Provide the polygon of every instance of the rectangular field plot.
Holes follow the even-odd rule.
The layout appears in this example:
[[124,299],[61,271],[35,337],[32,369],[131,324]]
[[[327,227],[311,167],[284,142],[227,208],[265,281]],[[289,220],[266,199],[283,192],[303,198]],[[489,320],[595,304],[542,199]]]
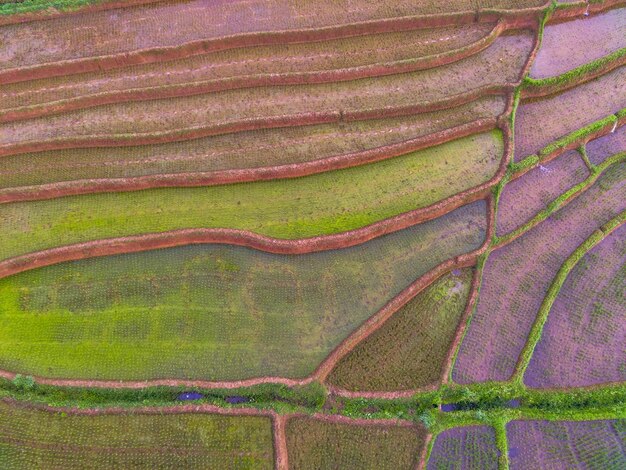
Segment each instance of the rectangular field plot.
[[189,468],[216,469],[237,468],[274,469],[272,423],[268,417],[230,416],[203,414],[177,414],[165,415],[135,414],[101,415],[96,416],[63,414],[30,409],[0,401],[0,460],[2,468],[8,470],[36,469]]
[[578,151],[573,150],[565,153],[551,162],[538,166],[520,177],[506,184],[500,196],[497,214],[497,235],[502,236],[515,230],[531,219],[538,213],[546,208],[548,204],[577,184],[581,182],[589,175],[589,170]]
[[330,384],[349,390],[362,391],[389,391],[413,389],[435,383],[440,380],[447,354],[466,304],[473,273],[471,268],[446,274],[417,295],[390,318],[377,330],[356,346],[348,355],[341,359],[330,374],[327,380]]
[[[345,76],[333,75],[336,79],[357,78],[365,72],[370,76],[387,74],[393,69],[384,65],[402,62],[410,63],[418,59],[460,49],[484,38],[495,27],[494,22],[453,27],[369,35],[330,41],[231,49],[172,61],[144,64],[117,69],[10,84],[3,86],[0,114],[4,110],[45,105],[62,100],[75,100],[80,97],[92,97],[82,105],[103,104],[102,95],[118,96],[117,101],[126,101],[124,95],[140,89],[155,92],[157,88],[187,87],[191,91],[201,82],[230,79],[237,77],[260,77],[268,74],[291,75],[300,73],[323,74],[332,71],[345,73]],[[302,77],[301,83],[310,81]],[[367,69],[376,64],[380,66]]]
[[515,121],[515,161],[519,161],[528,156],[536,153],[552,142],[563,136],[616,112],[626,107],[626,67],[623,66],[601,77],[553,96],[521,102],[517,110]]
[[[548,23],[544,30],[541,47],[531,69],[530,76],[537,79],[541,79],[556,76],[610,54],[626,46],[626,8],[619,8],[593,16],[552,24]],[[575,55],[572,51],[576,51]]]
[[581,259],[568,276],[551,309],[540,340],[535,350],[523,380],[527,385],[541,388],[589,386],[609,382],[626,381],[626,224],[608,236]]
[[286,430],[289,464],[290,469],[315,470],[321,469],[364,470],[405,470],[414,469],[425,440],[425,431],[417,426],[379,425],[357,423],[351,424],[348,419],[336,422],[308,417],[297,417],[287,420]]
[[453,372],[453,379],[458,383],[482,382],[491,380],[502,381],[511,377],[544,297],[560,267],[570,254],[598,228],[626,209],[626,163],[614,164],[602,174],[593,186],[541,223],[508,244],[490,253],[485,265],[479,298],[470,324],[460,349]]
[[618,153],[626,152],[626,125],[622,125],[613,132],[587,143],[586,149],[589,159],[593,164],[598,165],[600,164],[609,157]]
[[[218,39],[233,35],[260,32],[311,29],[405,16],[450,13],[457,11],[471,12],[478,8],[512,8],[510,0],[490,0],[477,2],[472,0],[456,0],[443,3],[436,1],[420,2],[419,6],[410,0],[358,3],[348,0],[322,0],[313,4],[303,1],[293,2],[285,0],[271,1],[214,1],[208,9],[205,0],[180,1],[91,13],[30,23],[4,26],[0,31],[0,41],[6,51],[0,59],[0,70],[46,63],[123,53],[143,49],[179,46],[189,42]],[[514,8],[536,7],[546,4],[546,0],[520,0],[515,2]],[[302,34],[303,41],[308,35]]]
[[206,244],[76,261],[28,271],[0,280],[0,368],[28,374],[68,378],[91,378],[130,380],[166,378],[220,380],[236,380],[264,376],[306,377],[352,331],[423,274],[444,261],[478,248],[484,241],[486,229],[486,204],[482,200],[435,219],[349,248],[295,256],[270,254],[242,247]]
[[187,188],[166,188],[124,193],[94,194],[31,202],[0,204],[0,259],[51,247],[105,238],[194,227],[243,229],[279,238],[297,238],[336,233],[358,228],[399,214],[430,205],[448,197],[486,182],[496,173],[503,155],[502,132],[494,131],[472,136],[376,163],[299,178],[219,186]]
[[526,470],[532,468],[568,469],[615,470],[626,468],[626,455],[623,450],[626,439],[626,420],[600,420],[598,421],[512,421],[507,424],[507,435],[509,442],[509,457],[511,470]]
[[223,170],[244,169],[294,164],[357,153],[425,136],[480,119],[494,119],[504,112],[506,104],[504,96],[491,96],[479,99],[468,104],[436,112],[417,114],[404,117],[260,130],[227,134],[164,144],[109,148],[70,149],[32,153],[3,157],[0,175],[0,188],[14,187],[93,178],[122,178],[161,174],[206,172]]
[[446,430],[437,435],[427,466],[427,470],[453,469],[472,470],[497,470],[499,452],[496,446],[495,433],[493,428],[489,426],[471,426],[467,427],[459,427]]
[[185,97],[117,104],[70,112],[60,115],[0,124],[0,132],[6,136],[0,146],[0,156],[23,151],[92,146],[99,139],[119,145],[129,145],[141,138],[141,143],[177,141],[240,128],[242,124],[259,128],[270,127],[267,122],[274,120],[286,121],[297,124],[309,123],[302,116],[323,115],[326,122],[343,120],[343,116],[366,112],[375,112],[374,116],[386,116],[387,109],[400,108],[404,109],[411,105],[436,102],[483,87],[503,86],[518,81],[533,44],[532,31],[525,31],[515,35],[500,36],[488,49],[466,59],[444,66],[416,72],[375,78],[325,84],[250,88]]

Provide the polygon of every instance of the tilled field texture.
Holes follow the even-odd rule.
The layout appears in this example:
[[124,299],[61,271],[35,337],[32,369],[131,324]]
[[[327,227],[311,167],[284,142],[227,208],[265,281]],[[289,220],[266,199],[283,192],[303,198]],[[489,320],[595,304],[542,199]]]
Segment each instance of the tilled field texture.
[[626,67],[621,67],[609,73],[577,87],[566,90],[556,95],[521,102],[516,113],[515,124],[515,161],[519,161],[530,155],[536,154],[553,141],[609,115],[613,114],[626,107]]
[[412,468],[416,464],[420,449],[425,439],[424,429],[415,425],[397,424],[381,425],[343,420],[317,419],[313,417],[293,417],[286,422],[286,438],[290,462],[293,468],[306,469],[335,468],[350,469],[393,470],[403,468]]
[[303,378],[310,374],[336,345],[415,280],[446,260],[478,249],[485,239],[486,207],[481,200],[447,215],[350,248],[296,256],[271,254],[247,248],[224,245],[199,245],[85,260],[46,267],[0,280],[3,325],[0,344],[0,368],[34,375],[61,378],[134,380],[168,378],[220,381],[269,376]]
[[476,469],[494,470],[498,469],[498,456],[499,452],[496,445],[495,433],[492,427],[486,426],[468,426],[448,429],[438,435],[429,458],[427,470],[437,470],[443,468]]
[[486,183],[497,171],[503,157],[503,145],[501,133],[494,131],[471,136],[444,144],[375,163],[301,178],[194,188],[165,188],[134,192],[92,194],[40,201],[0,204],[0,258],[4,259],[35,251],[93,240],[191,228],[224,228],[245,230],[272,237],[293,239],[338,233],[356,229],[405,213],[432,205],[444,199]]
[[95,414],[75,415],[27,408],[20,404],[0,401],[0,461],[5,469],[48,468],[78,469],[85,468],[169,468],[181,466],[187,468],[243,468],[274,469],[272,424],[270,418],[259,416],[229,416],[216,414],[194,413],[163,415],[157,413],[147,414],[132,413],[99,415]]
[[621,163],[609,167],[593,186],[560,210],[515,240],[490,254],[485,264],[479,299],[469,328],[461,346],[453,373],[454,381],[464,384],[492,380],[504,381],[510,379],[544,297],[560,267],[569,255],[596,230],[626,209],[626,165]]
[[510,469],[545,468],[572,468],[615,469],[622,468],[626,462],[623,445],[626,434],[626,420],[612,420],[572,422],[564,421],[512,421],[507,426],[507,435],[509,442]]
[[330,384],[349,390],[364,391],[387,391],[413,389],[434,384],[441,379],[444,364],[458,324],[466,305],[473,274],[471,269],[452,272],[442,277],[414,298],[391,317],[383,326],[353,349],[349,355],[340,360],[327,379]]
[[626,468],[626,271],[626,0],[409,0],[373,2],[354,0],[0,0],[0,470],[31,470],[101,468],[462,470],[575,469],[614,470]]
[[[91,179],[114,179],[117,184],[127,183],[125,187],[143,189],[142,180],[158,187],[165,175],[171,175],[174,187],[201,178],[208,183],[218,183],[232,177],[232,181],[264,177],[263,168],[267,173],[267,179],[282,175],[296,175],[317,172],[396,156],[449,139],[456,135],[453,129],[465,126],[470,134],[484,125],[494,128],[497,117],[505,112],[506,100],[504,96],[487,96],[463,105],[438,111],[393,118],[345,122],[241,132],[162,144],[108,148],[71,149],[21,154],[2,158],[3,170],[0,174],[0,194],[14,188],[57,183],[61,181],[75,181],[88,192],[98,190]],[[57,194],[63,190],[63,185],[54,185]]]
[[535,216],[559,196],[589,176],[589,171],[581,155],[575,149],[563,154],[556,159],[548,163],[539,165],[524,175],[508,183],[502,191],[498,206],[496,235],[501,236],[516,230]]
[[537,346],[524,378],[525,383],[533,387],[576,387],[626,381],[626,359],[624,352],[626,341],[626,311],[623,307],[626,288],[626,226],[622,226],[585,255],[570,273],[553,304],[540,341]]
[[[541,48],[531,68],[530,77],[537,79],[542,79],[556,76],[594,61],[626,47],[626,9],[620,8],[587,18],[581,18],[570,21],[547,24],[544,30]],[[576,53],[572,53],[573,49]]]

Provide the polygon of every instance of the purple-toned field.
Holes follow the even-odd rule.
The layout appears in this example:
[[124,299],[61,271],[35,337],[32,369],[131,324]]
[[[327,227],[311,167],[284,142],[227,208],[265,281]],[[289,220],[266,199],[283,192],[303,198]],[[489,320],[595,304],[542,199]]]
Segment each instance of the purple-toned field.
[[626,163],[610,166],[593,186],[547,219],[507,245],[492,252],[485,264],[479,299],[469,327],[461,346],[453,372],[453,380],[459,383],[482,382],[492,380],[507,380],[512,376],[520,353],[524,346],[537,313],[546,293],[561,265],[573,251],[597,229],[626,208]]
[[489,426],[470,426],[449,429],[438,435],[434,444],[427,466],[427,470],[453,469],[472,470],[482,470],[497,469],[499,452],[496,446],[495,433],[493,428]]
[[[122,53],[145,48],[175,47],[189,42],[227,37],[231,35],[260,32],[330,27],[338,25],[415,15],[437,14],[474,10],[478,3],[486,7],[511,8],[510,0],[485,1],[465,0],[416,2],[412,0],[386,0],[374,2],[359,2],[352,0],[319,0],[315,2],[295,2],[288,0],[192,0],[187,2],[161,2],[151,5],[104,11],[29,23],[4,26],[0,32],[0,42],[3,46],[0,56],[0,69]],[[515,7],[520,8],[544,5],[546,0],[516,0]]]
[[541,339],[537,345],[523,381],[529,386],[542,388],[587,386],[609,382],[626,381],[626,225],[623,225],[585,255],[570,273],[556,298],[544,327]]
[[537,79],[541,79],[556,76],[605,56],[621,48],[626,47],[626,7],[609,11],[592,17],[575,19],[575,20],[546,25],[543,35],[542,44],[531,69],[530,76]]
[[626,468],[626,455],[624,449],[626,438],[626,420],[572,421],[555,421],[512,421],[507,424],[507,435],[509,442],[510,470],[549,469],[557,470],[566,469],[615,470]]
[[547,145],[561,137],[618,111],[626,106],[626,65],[599,78],[556,95],[522,102],[518,108],[515,121],[515,162],[520,161],[525,157],[536,153]]
[[499,200],[497,215],[496,234],[501,236],[517,229],[546,207],[551,202],[572,187],[584,180],[589,174],[588,168],[576,149],[565,153],[554,160],[544,165],[540,165],[522,176],[506,184]]
[[591,141],[586,145],[586,149],[589,159],[593,164],[597,165],[601,163],[609,157],[617,153],[626,152],[626,125],[623,125],[615,130],[615,131],[597,139]]

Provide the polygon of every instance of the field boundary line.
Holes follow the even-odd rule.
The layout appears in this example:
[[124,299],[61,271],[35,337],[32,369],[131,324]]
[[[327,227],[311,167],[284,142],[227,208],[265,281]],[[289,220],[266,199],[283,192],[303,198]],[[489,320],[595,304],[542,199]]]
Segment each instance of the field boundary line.
[[339,344],[318,367],[312,376],[323,384],[332,370],[340,360],[352,351],[356,346],[382,326],[391,316],[420,292],[437,279],[450,270],[473,266],[479,256],[487,250],[491,241],[491,235],[494,228],[490,216],[493,210],[493,204],[491,199],[487,199],[487,232],[482,246],[476,250],[446,261],[442,263],[432,270],[420,277],[389,302],[380,310],[370,317]]
[[581,85],[606,74],[622,66],[626,65],[626,47],[613,51],[612,53],[577,67],[557,76],[539,79],[535,79],[527,76],[521,86],[522,99],[545,97],[563,92]]
[[570,150],[575,150],[591,141],[609,134],[626,123],[626,108],[610,115],[571,132],[563,136],[547,145],[535,154],[527,156],[510,166],[510,176],[511,180],[516,179],[541,164],[549,162],[566,152]]
[[548,204],[545,209],[540,211],[524,224],[518,228],[506,234],[496,238],[491,250],[498,249],[509,244],[530,230],[567,205],[594,185],[598,178],[610,167],[626,161],[626,152],[622,152],[614,155],[608,158],[600,165],[596,166],[594,171],[591,171],[587,178],[569,189]]
[[[159,386],[168,386],[173,387],[182,386],[209,389],[217,388],[222,389],[234,389],[262,384],[281,384],[291,387],[309,384],[320,379],[325,372],[324,378],[335,365],[339,349],[346,354],[352,349],[345,351],[340,347],[349,341],[355,341],[355,336],[360,336],[374,325],[378,329],[386,319],[418,293],[444,274],[454,269],[471,266],[475,262],[476,254],[486,248],[489,239],[487,236],[482,246],[476,250],[447,260],[420,276],[400,293],[388,301],[379,311],[375,313],[359,326],[326,357],[318,366],[312,374],[302,379],[292,379],[281,377],[262,377],[233,381],[220,381],[169,379],[158,379],[131,381],[115,380],[62,379],[33,376],[34,381],[43,385],[77,387],[111,388],[118,389],[138,389]],[[6,370],[0,370],[0,377],[13,381],[19,373]],[[384,392],[381,398],[391,398],[386,396],[388,392]],[[356,339],[356,345],[364,338]],[[389,392],[392,395],[398,392]]]
[[196,81],[169,85],[160,85],[102,92],[89,95],[83,95],[35,105],[3,109],[0,118],[0,123],[16,121],[64,113],[65,112],[111,104],[164,99],[190,96],[248,88],[278,86],[323,84],[374,78],[392,75],[409,73],[450,64],[470,57],[486,49],[495,42],[506,29],[505,22],[499,21],[487,35],[472,43],[452,50],[420,57],[387,62],[383,62],[351,67],[298,72],[266,73]]
[[[547,2],[542,6],[516,10],[491,10],[487,9],[436,15],[417,15],[387,18],[337,25],[308,28],[250,32],[216,37],[202,40],[191,41],[175,46],[165,46],[134,50],[120,53],[7,69],[0,71],[0,84],[5,84],[50,77],[106,70],[134,65],[181,59],[187,57],[236,48],[317,42],[390,32],[410,31],[425,28],[457,26],[480,22],[495,23],[502,20],[507,29],[517,29],[527,27],[533,23],[535,16],[543,12],[552,2]],[[4,24],[0,15],[0,26]]]
[[288,417],[287,415],[273,414],[272,418],[273,424],[273,433],[275,466],[276,470],[289,470],[288,457],[288,450],[286,438],[286,425]]
[[0,204],[7,203],[50,199],[74,195],[113,192],[126,192],[165,187],[195,187],[294,178],[378,162],[479,133],[497,128],[497,117],[477,120],[440,131],[395,143],[349,153],[336,155],[311,161],[271,166],[210,171],[204,172],[164,173],[159,174],[119,178],[101,178],[64,181],[36,185],[0,188]]
[[348,121],[375,120],[438,111],[460,106],[484,97],[507,95],[513,91],[514,85],[487,85],[439,100],[416,103],[404,106],[391,106],[351,111],[334,110],[323,112],[303,112],[270,117],[266,116],[241,120],[225,121],[207,126],[197,126],[159,132],[150,132],[127,134],[111,134],[83,135],[79,137],[55,138],[40,141],[32,140],[0,145],[0,157],[25,153],[76,148],[109,147],[119,147],[176,142],[212,136],[253,130],[292,127]]
[[518,359],[512,378],[513,382],[523,383],[523,377],[530,362],[536,346],[541,338],[544,326],[547,320],[552,306],[558,295],[563,284],[571,271],[585,255],[618,228],[626,222],[626,211],[624,211],[593,232],[585,241],[581,243],[571,255],[564,261],[552,282],[546,294],[540,307],[525,345]]

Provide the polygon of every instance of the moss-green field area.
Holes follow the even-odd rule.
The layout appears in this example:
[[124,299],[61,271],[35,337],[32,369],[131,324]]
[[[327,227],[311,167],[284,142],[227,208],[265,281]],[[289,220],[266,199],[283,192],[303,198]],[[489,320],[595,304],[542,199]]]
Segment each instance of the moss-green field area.
[[0,280],[0,368],[30,374],[66,378],[146,379],[164,378],[234,380],[266,375],[298,377],[307,376],[342,339],[416,279],[445,260],[476,249],[483,243],[486,227],[485,203],[481,200],[442,217],[350,248],[303,255],[276,255],[241,247],[217,245],[198,245],[70,262],[33,270]]
[[0,205],[0,259],[43,249],[97,239],[196,227],[213,227],[243,229],[278,238],[297,238],[336,233],[358,228],[399,214],[430,205],[445,198],[484,183],[495,174],[502,158],[503,145],[500,131],[494,131],[465,138],[377,163],[295,179],[195,188],[166,188],[136,192],[95,194],[32,202]]
[[257,416],[228,416],[199,413],[164,415],[155,414],[73,415],[60,412],[56,413],[25,408],[17,404],[0,401],[0,463],[4,470],[19,470],[28,468],[47,469],[74,469],[149,468],[156,469],[179,468],[230,469],[274,469],[272,426],[270,418]]

